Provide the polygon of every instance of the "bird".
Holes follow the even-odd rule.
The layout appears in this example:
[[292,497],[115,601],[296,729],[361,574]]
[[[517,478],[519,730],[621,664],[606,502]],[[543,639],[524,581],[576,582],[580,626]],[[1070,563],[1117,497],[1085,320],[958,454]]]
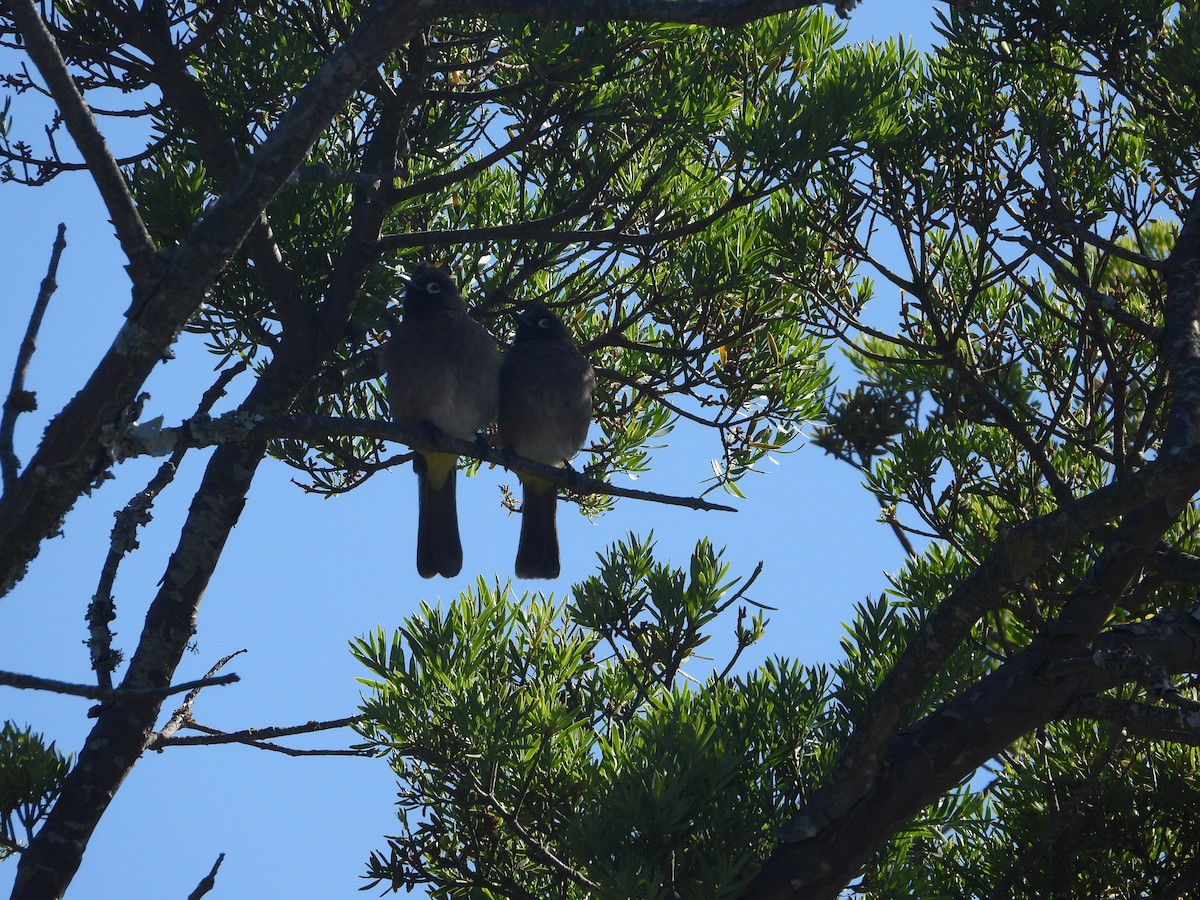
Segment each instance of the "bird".
[[[581,448],[585,440],[592,416],[595,375],[590,363],[576,345],[565,325],[545,305],[530,304],[513,314],[516,328],[512,344],[504,357],[500,371],[500,396],[497,431],[499,445],[531,460],[560,467]],[[518,472],[523,489],[520,535],[514,570],[517,578],[557,578],[560,572],[560,556],[556,522],[557,486],[536,476]]]
[[[416,267],[408,281],[403,304],[403,319],[395,326],[382,354],[392,420],[399,424],[430,426],[456,438],[471,440],[494,424],[498,409],[500,353],[490,333],[468,315],[464,301],[449,274],[439,267],[426,262]],[[461,570],[463,559],[456,504],[457,454],[416,452],[413,464],[418,476],[418,519],[416,559],[418,573],[424,578],[456,576]]]

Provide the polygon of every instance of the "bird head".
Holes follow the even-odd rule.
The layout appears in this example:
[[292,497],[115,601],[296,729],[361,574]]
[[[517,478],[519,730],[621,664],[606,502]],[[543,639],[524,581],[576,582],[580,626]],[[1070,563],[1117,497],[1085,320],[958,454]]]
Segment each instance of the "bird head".
[[571,338],[565,326],[546,306],[532,302],[511,314],[516,326],[514,341],[541,340],[551,338]]
[[417,267],[408,278],[404,306],[405,315],[417,312],[437,310],[460,310],[464,308],[462,299],[449,273],[444,269],[430,263],[423,263]]

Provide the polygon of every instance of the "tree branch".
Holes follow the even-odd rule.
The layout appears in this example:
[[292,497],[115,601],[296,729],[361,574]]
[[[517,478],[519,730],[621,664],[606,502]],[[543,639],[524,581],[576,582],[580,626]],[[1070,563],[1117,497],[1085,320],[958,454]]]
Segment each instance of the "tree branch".
[[[162,689],[169,684],[195,628],[198,605],[230,533],[242,511],[249,486],[265,448],[259,443],[217,449],[210,461],[182,529],[177,547],[148,611],[141,636],[119,690]],[[11,900],[30,900],[61,896],[76,872],[93,831],[125,777],[141,755],[162,707],[162,693],[130,693],[104,705],[63,784],[63,789],[42,826],[20,859]]]
[[1081,719],[1106,722],[1123,729],[1128,732],[1155,740],[1163,740],[1200,747],[1200,712],[1186,711],[1177,707],[1160,707],[1108,697],[1083,697],[1074,702],[1063,715],[1064,719]]
[[1149,557],[1148,564],[1151,569],[1171,581],[1192,584],[1200,584],[1200,557],[1166,546],[1161,546]]
[[[630,21],[734,27],[762,18],[823,4],[827,0],[581,0],[568,4],[537,0],[446,0],[437,4],[438,14],[446,17],[511,15],[536,19],[550,19],[581,23],[600,21]],[[834,5],[842,17],[856,4],[857,0],[840,0]]]
[[385,420],[305,416],[248,417],[238,411],[210,420],[193,420],[174,428],[161,429],[154,422],[136,426],[109,444],[116,459],[125,459],[149,453],[162,453],[164,448],[199,447],[286,438],[314,442],[334,437],[363,437],[401,442],[419,451],[451,453],[537,476],[576,494],[585,495],[600,494],[686,507],[698,510],[736,512],[736,508],[699,498],[677,496],[620,487],[597,480],[569,468],[551,466],[521,457],[505,449],[459,439],[418,426],[403,426]]
[[36,346],[37,337],[48,303],[57,287],[56,276],[60,258],[66,246],[65,235],[66,225],[60,222],[53,245],[46,275],[42,281],[24,337],[19,348],[9,393],[3,404],[3,415],[0,421],[0,467],[2,471],[4,491],[8,491],[16,481],[19,473],[19,463],[14,448],[14,440],[16,420],[21,413],[36,409],[36,398],[34,393],[25,390],[25,377]]
[[[1200,342],[1196,341],[1200,328],[1200,203],[1195,202],[1165,263],[1167,295],[1160,351],[1163,369],[1169,374],[1173,397],[1160,454],[1194,449],[1200,442]],[[1161,502],[1144,505],[1124,519],[1094,566],[1051,627],[1060,639],[1074,640],[1079,648],[1103,626],[1123,591],[1170,526],[1178,519],[1194,489],[1167,494]]]
[[[178,729],[191,720],[191,709],[200,693],[199,689],[195,689],[188,693],[181,704],[172,714],[162,729],[154,735],[147,743],[147,747],[151,747],[159,741],[174,734]],[[235,657],[248,651],[244,648],[223,657],[213,665],[204,677],[209,678],[216,676],[219,671]]]
[[185,682],[161,688],[126,688],[106,689],[99,686],[77,684],[0,670],[0,685],[21,689],[40,690],[104,701],[128,697],[155,697],[159,698],[212,686],[236,683],[241,679],[235,674]]
[[1095,638],[1096,655],[1082,665],[1053,670],[1055,640],[1041,638],[992,673],[897,735],[882,755],[871,784],[841,816],[809,820],[812,830],[779,847],[744,896],[753,900],[781,900],[798,897],[814,900],[836,897],[863,864],[898,828],[1021,736],[1052,720],[1079,717],[1077,702],[1138,679],[1127,668],[1108,661],[1124,654],[1155,661],[1166,673],[1200,672],[1200,610],[1199,606],[1186,612],[1170,611],[1143,622],[1111,629]]
[[209,873],[199,882],[197,886],[188,896],[187,900],[198,900],[211,891],[215,886],[215,878],[220,867],[226,855],[222,852],[218,856]]
[[323,721],[311,721],[300,725],[253,728],[249,728],[234,732],[227,732],[201,725],[188,717],[183,723],[182,727],[200,731],[202,735],[176,736],[158,736],[147,748],[160,752],[170,746],[210,746],[236,743],[293,756],[314,755],[372,757],[377,755],[369,749],[354,748],[336,749],[300,749],[269,743],[270,739],[318,732],[351,726],[363,720],[361,714],[335,720]]

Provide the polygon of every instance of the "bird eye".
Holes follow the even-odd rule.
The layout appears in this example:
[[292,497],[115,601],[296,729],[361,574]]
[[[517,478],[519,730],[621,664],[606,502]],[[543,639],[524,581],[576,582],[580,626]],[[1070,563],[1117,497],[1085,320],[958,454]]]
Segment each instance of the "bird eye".
[[543,329],[549,329],[551,324],[549,319],[543,318],[538,320],[538,326]]
[[431,282],[425,286],[426,293],[435,295],[440,293],[442,289],[440,285],[435,282]]

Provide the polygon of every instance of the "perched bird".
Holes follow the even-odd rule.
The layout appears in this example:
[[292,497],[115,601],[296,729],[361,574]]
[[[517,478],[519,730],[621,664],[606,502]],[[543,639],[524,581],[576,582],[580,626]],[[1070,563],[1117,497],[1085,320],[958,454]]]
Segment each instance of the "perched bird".
[[[465,305],[449,274],[434,265],[418,265],[409,280],[403,305],[403,320],[394,329],[383,355],[392,419],[399,424],[432,426],[459,439],[471,440],[495,421],[498,407],[499,352],[491,335],[467,314]],[[449,453],[417,453],[413,463],[419,479],[419,516],[417,538],[417,570],[422,577],[453,576],[461,571],[463,555],[458,525],[455,488],[457,456]]]
[[[512,346],[505,355],[500,371],[500,403],[497,423],[500,445],[532,460],[560,467],[583,446],[591,419],[595,377],[593,368],[578,348],[563,323],[546,307],[533,303],[515,314],[516,330]],[[518,578],[556,578],[560,573],[560,562],[556,520],[557,486],[531,475],[519,474],[523,489],[522,520],[515,569]]]

